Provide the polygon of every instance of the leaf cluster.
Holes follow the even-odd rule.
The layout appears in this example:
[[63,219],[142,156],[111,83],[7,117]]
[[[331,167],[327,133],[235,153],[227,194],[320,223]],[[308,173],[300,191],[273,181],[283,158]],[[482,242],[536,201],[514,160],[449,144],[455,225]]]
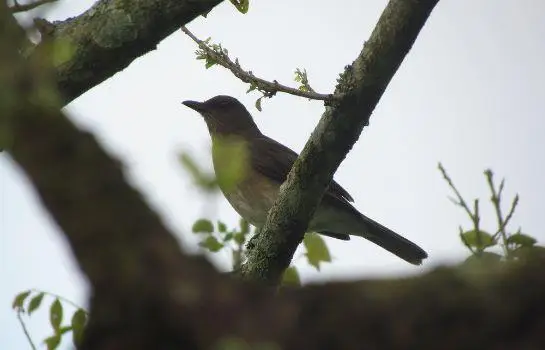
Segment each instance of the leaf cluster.
[[465,229],[459,226],[458,230],[461,241],[471,254],[466,260],[466,264],[473,265],[482,263],[491,264],[507,261],[515,261],[538,254],[545,254],[545,247],[536,244],[537,240],[532,236],[522,232],[520,227],[516,230],[509,230],[508,227],[519,201],[518,193],[513,198],[507,215],[503,216],[502,203],[502,196],[505,185],[505,179],[501,180],[500,184],[496,185],[493,172],[488,168],[484,173],[491,194],[490,201],[496,215],[497,226],[493,233],[481,227],[480,199],[474,199],[471,207],[454,184],[451,178],[441,163],[437,166],[445,180],[456,196],[449,198],[452,202],[464,210],[471,222],[471,228]]
[[[48,350],[54,350],[61,344],[62,337],[71,333],[74,346],[80,345],[84,328],[87,322],[88,316],[88,312],[69,300],[55,294],[37,290],[28,290],[20,293],[15,297],[12,304],[12,308],[17,312],[18,318],[32,348],[36,348],[26,328],[22,315],[30,316],[39,309],[43,304],[44,298],[51,299],[51,303],[49,307],[49,319],[53,334],[43,340]],[[71,316],[66,318],[69,322],[63,325],[63,321],[65,321],[65,308],[62,303],[69,305],[73,311]]]

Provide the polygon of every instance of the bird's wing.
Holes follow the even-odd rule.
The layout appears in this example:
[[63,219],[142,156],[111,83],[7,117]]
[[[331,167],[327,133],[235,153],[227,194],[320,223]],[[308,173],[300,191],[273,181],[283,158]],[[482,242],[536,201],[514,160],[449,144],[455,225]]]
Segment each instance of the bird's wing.
[[[285,181],[290,170],[298,156],[296,152],[276,141],[264,135],[254,139],[254,143],[251,148],[251,162],[253,168],[262,174],[281,183]],[[333,180],[330,185],[325,194],[326,195],[334,197],[339,200],[347,202],[353,202],[353,198],[346,190]]]

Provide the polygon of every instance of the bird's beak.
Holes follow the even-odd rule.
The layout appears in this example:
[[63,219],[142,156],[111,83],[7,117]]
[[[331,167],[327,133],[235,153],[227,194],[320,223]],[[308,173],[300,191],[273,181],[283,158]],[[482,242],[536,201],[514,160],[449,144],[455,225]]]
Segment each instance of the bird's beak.
[[188,100],[182,102],[184,105],[200,113],[205,112],[206,110],[204,103],[195,101]]

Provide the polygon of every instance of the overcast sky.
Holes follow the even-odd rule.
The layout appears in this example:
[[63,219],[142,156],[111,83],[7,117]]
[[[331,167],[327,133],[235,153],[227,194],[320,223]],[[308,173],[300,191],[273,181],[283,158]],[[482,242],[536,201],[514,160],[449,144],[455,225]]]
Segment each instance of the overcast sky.
[[[458,0],[439,3],[381,100],[363,134],[334,177],[354,196],[356,208],[425,248],[431,256],[422,267],[414,267],[361,238],[345,242],[326,239],[335,261],[318,274],[301,259],[297,261],[305,281],[419,273],[439,264],[457,262],[467,256],[457,234],[459,225],[470,227],[465,214],[446,199],[450,192],[436,167],[441,160],[461,190],[469,199],[479,196],[484,202],[490,197],[482,171],[490,166],[499,178],[506,177],[506,199],[518,192],[522,198],[510,229],[521,228],[544,243],[545,235],[541,224],[544,168],[545,52],[544,2],[539,0]],[[193,153],[206,168],[211,168],[208,131],[201,117],[181,104],[186,99],[204,100],[219,94],[230,94],[245,103],[264,133],[300,152],[323,111],[322,103],[282,94],[263,102],[263,113],[252,107],[258,94],[245,94],[248,87],[220,66],[205,70],[202,61],[195,61],[195,44],[179,31],[159,44],[156,50],[134,61],[129,67],[66,106],[66,111],[77,125],[94,133],[109,153],[123,161],[129,181],[145,194],[151,206],[160,213],[185,248],[194,250],[197,242],[188,229],[197,217],[219,218],[233,226],[239,217],[222,197],[203,196],[194,186],[176,159],[182,150]],[[367,39],[387,1],[381,0],[312,1],[252,1],[248,15],[240,15],[227,0],[206,18],[198,18],[187,27],[202,39],[211,36],[215,42],[221,42],[248,70],[268,79],[292,85],[295,67],[307,68],[311,84],[317,92],[330,93],[342,68],[353,61]],[[27,179],[5,152],[0,155],[0,349],[26,349],[25,338],[9,305],[14,295],[28,288],[48,290],[84,304],[86,286],[59,231],[38,200]],[[46,18],[59,20],[82,13],[94,0],[64,1],[47,13]],[[38,342],[50,333],[45,308],[29,321],[31,335]],[[484,228],[494,232],[493,208],[485,202],[482,211]],[[226,254],[214,259],[219,268],[227,268]]]

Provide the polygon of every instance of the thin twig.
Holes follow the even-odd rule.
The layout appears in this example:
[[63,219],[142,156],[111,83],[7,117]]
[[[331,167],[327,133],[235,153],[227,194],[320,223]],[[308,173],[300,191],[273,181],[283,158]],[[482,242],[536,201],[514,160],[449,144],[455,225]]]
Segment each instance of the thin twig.
[[475,199],[474,202],[474,221],[473,219],[475,233],[476,235],[477,253],[480,255],[484,249],[485,248],[482,239],[480,228],[480,224],[479,203],[479,199]]
[[467,213],[470,217],[473,222],[475,223],[476,221],[475,216],[453,183],[451,179],[444,168],[441,163],[439,163],[438,168],[441,172],[444,178],[447,182],[455,194],[458,200],[458,201],[455,200],[451,197],[448,198],[455,204],[464,208]]
[[475,233],[476,237],[476,243],[477,247],[476,250],[472,249],[469,244],[466,240],[463,234],[462,228],[460,226],[460,236],[465,246],[468,247],[472,254],[480,256],[486,247],[483,243],[482,234],[480,230],[480,222],[479,199],[474,199],[473,209],[473,213],[466,202],[463,198],[444,168],[439,162],[438,167],[442,174],[444,178],[447,182],[455,194],[456,194],[457,200],[449,196],[448,198],[456,205],[461,206],[466,212],[470,218],[473,224],[473,229]]
[[56,2],[58,0],[39,0],[37,1],[25,4],[20,4],[16,1],[15,0],[13,5],[8,8],[12,12],[10,13],[15,13],[26,12],[43,5],[50,3]]
[[88,313],[85,309],[74,302],[64,297],[54,293],[46,291],[33,288],[31,291],[37,293],[42,293],[51,297],[56,298],[76,308],[76,309],[80,309],[84,311],[87,315]]
[[493,236],[493,239],[496,239],[501,232],[505,229],[507,225],[510,221],[514,213],[515,209],[518,204],[519,198],[518,193],[514,198],[512,202],[510,210],[508,214],[502,224]]
[[21,316],[22,312],[22,309],[18,309],[16,315],[17,313],[17,317],[20,323],[24,333],[32,349],[35,350],[37,349],[31,337]]
[[311,91],[304,91],[281,84],[276,81],[271,82],[261,78],[257,77],[251,72],[243,70],[237,60],[234,62],[224,53],[212,49],[203,41],[199,39],[184,26],[182,26],[180,30],[187,35],[210,57],[220,65],[228,69],[239,79],[254,86],[259,90],[263,92],[266,97],[270,97],[274,95],[278,92],[284,92],[292,95],[304,97],[316,100],[330,101],[339,99],[342,95],[322,94]]
[[[495,210],[498,223],[498,231],[500,232],[503,242],[503,248],[506,259],[509,255],[509,251],[507,243],[507,233],[505,228],[506,222],[503,217],[500,204],[501,200],[501,195],[503,188],[504,181],[503,179],[497,192],[493,181],[493,173],[489,168],[484,172],[492,195],[491,200],[492,204],[493,203]],[[512,210],[514,210],[514,206],[512,206]]]
[[470,246],[465,237],[463,234],[464,232],[461,226],[459,226],[459,232],[460,238],[465,246],[471,251],[472,255],[475,255],[477,252]]

